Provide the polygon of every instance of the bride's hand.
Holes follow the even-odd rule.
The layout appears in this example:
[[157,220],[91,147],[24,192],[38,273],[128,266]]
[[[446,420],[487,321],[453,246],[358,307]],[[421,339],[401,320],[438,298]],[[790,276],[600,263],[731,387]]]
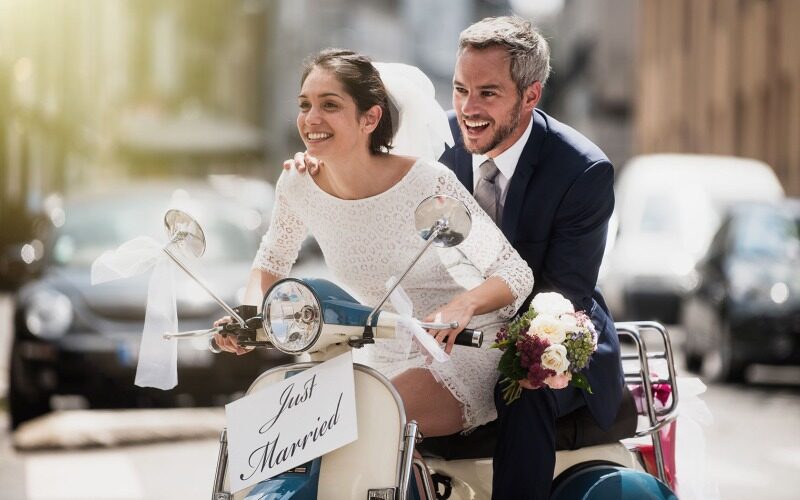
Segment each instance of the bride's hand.
[[426,322],[432,322],[449,323],[454,321],[458,322],[458,328],[439,330],[427,330],[440,343],[446,343],[444,350],[449,354],[452,350],[455,341],[458,334],[467,327],[473,316],[475,311],[475,307],[465,299],[458,297],[443,307],[428,316],[423,320]]
[[314,176],[318,174],[320,170],[324,165],[324,163],[316,158],[304,152],[299,152],[294,155],[294,157],[283,162],[283,170],[290,170],[294,167],[299,173],[303,173],[307,171],[310,175]]
[[[253,348],[246,348],[239,345],[235,336],[236,335],[228,335],[224,336],[219,333],[214,333],[214,341],[221,350],[239,355],[245,354],[251,351]],[[215,328],[231,322],[234,320],[229,316],[225,316],[212,323]]]

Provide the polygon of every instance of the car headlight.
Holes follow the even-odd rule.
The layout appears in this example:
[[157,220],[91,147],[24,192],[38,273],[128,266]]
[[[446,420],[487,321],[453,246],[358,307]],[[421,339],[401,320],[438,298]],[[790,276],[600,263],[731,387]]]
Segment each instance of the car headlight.
[[24,316],[26,327],[33,334],[39,337],[50,340],[62,337],[68,331],[73,319],[73,310],[72,305],[68,297],[62,293],[51,289],[41,289],[36,291],[28,298]]
[[313,291],[304,283],[296,279],[288,278],[275,284],[266,295],[262,305],[264,329],[269,339],[276,348],[283,352],[290,354],[297,354],[308,350],[318,339],[322,331],[321,310],[320,302]]
[[764,276],[759,273],[763,270],[747,266],[734,266],[731,275],[731,297],[735,300],[763,304],[771,304],[780,306],[786,302],[791,295],[791,290],[785,282],[778,280],[771,279],[769,275]]

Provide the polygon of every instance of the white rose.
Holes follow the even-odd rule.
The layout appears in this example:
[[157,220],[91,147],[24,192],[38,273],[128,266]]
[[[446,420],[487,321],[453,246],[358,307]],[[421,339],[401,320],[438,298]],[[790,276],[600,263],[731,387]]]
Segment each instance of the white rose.
[[560,344],[557,344],[547,347],[542,355],[541,361],[541,365],[545,368],[555,371],[557,375],[566,372],[569,367],[570,363],[567,357],[567,351],[566,347]]
[[530,335],[534,335],[546,340],[551,344],[559,344],[565,340],[566,336],[566,332],[560,320],[555,316],[547,314],[538,314],[531,322],[529,332]]
[[580,329],[577,320],[573,314],[566,313],[568,314],[562,314],[559,318],[565,331],[568,333],[578,332]]
[[574,313],[574,308],[571,302],[558,293],[552,292],[538,293],[533,299],[531,303],[530,308],[535,310],[539,314],[549,314],[557,317],[563,313]]

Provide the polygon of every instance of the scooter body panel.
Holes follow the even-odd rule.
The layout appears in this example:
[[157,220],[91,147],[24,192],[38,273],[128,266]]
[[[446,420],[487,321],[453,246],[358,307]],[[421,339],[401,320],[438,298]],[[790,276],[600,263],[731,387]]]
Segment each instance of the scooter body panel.
[[[426,462],[429,468],[452,479],[452,500],[468,500],[489,498],[491,494],[492,470],[492,459],[474,460],[455,460],[447,461],[439,459],[426,458]],[[587,447],[576,450],[568,450],[556,452],[556,462],[554,474],[555,481],[559,480],[562,473],[570,474],[569,469],[579,464],[598,461],[617,464],[618,468],[629,468],[643,471],[641,464],[636,460],[635,455],[620,442],[609,444]]]
[[[401,399],[389,381],[376,370],[354,363],[354,381],[357,405],[358,437],[356,441],[323,456],[320,461],[316,499],[322,500],[337,500],[345,498],[368,498],[368,489],[391,488],[399,485],[402,444],[405,425],[405,414]],[[246,394],[250,394],[282,380],[293,373],[313,367],[316,363],[296,363],[275,368],[266,372],[255,380]],[[234,500],[244,500],[260,486],[256,485],[234,495]],[[298,485],[297,496],[287,495],[280,498],[297,500],[306,498],[300,491],[308,486]],[[286,476],[280,475],[277,480],[286,482]]]

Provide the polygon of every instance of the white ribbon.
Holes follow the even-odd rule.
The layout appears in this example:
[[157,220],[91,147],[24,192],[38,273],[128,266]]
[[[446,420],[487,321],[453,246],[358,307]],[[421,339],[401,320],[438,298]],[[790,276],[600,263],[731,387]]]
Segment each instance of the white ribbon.
[[699,396],[706,391],[706,386],[697,378],[678,377],[677,381],[679,396],[679,412],[676,431],[676,466],[678,470],[678,491],[681,499],[692,500],[696,499],[713,500],[719,499],[720,495],[711,464],[706,461],[706,441],[703,428],[713,424],[713,417],[707,405]]
[[384,84],[391,102],[397,111],[397,115],[392,115],[394,131],[392,142],[393,153],[437,161],[445,149],[445,144],[453,146],[454,142],[447,114],[435,98],[435,88],[430,79],[417,67],[400,63],[374,63]]
[[[416,339],[424,351],[438,362],[445,362],[449,360],[449,356],[431,335],[421,327],[419,323],[413,316],[413,303],[401,286],[397,286],[390,295],[389,300],[399,316],[396,326],[395,334],[395,338],[399,340],[407,359],[410,351],[412,339]],[[393,277],[386,283],[387,289],[391,288],[397,280]]]
[[164,332],[173,332],[178,330],[176,299],[172,263],[163,252],[161,244],[149,237],[138,237],[123,244],[115,250],[105,252],[93,262],[91,270],[91,285],[123,278],[127,278],[153,270],[150,278],[144,326],[139,351],[135,383],[139,387],[152,387],[164,390],[171,389],[177,385],[177,339],[165,340],[161,337]]

